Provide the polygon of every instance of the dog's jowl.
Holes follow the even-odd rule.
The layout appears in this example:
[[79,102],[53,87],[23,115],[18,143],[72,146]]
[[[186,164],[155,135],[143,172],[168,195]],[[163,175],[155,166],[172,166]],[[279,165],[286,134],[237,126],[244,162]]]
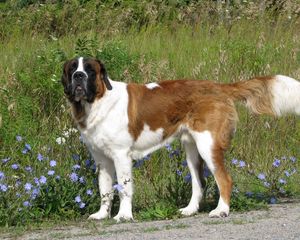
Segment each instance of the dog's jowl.
[[138,159],[163,146],[176,138],[180,138],[185,150],[189,169],[192,177],[192,196],[187,206],[179,211],[184,215],[191,215],[197,212],[203,193],[201,183],[203,176],[203,163],[205,162],[216,180],[220,194],[218,206],[208,214],[212,217],[228,217],[232,182],[231,178],[224,167],[224,153],[228,147],[238,119],[234,103],[241,100],[254,114],[267,114],[278,116],[285,114],[295,114],[300,115],[300,81],[284,76],[258,77],[253,79],[227,84],[220,84],[209,81],[175,80],[144,84],[129,84],[110,80],[104,66],[99,60],[79,57],[66,62],[63,71],[62,82],[66,96],[71,104],[73,117],[99,169],[99,185],[101,197],[101,203],[100,210],[89,217],[93,219],[102,219],[110,217],[114,177],[116,172],[117,180],[120,187],[120,205],[118,214],[114,217],[117,221],[132,219],[132,200],[133,190],[132,167],[132,159]]

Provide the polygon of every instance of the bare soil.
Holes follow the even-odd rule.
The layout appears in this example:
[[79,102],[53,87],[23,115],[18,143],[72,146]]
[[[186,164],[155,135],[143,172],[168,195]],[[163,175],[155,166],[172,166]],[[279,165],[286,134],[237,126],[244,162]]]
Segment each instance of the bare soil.
[[213,240],[226,239],[270,239],[274,240],[291,239],[300,239],[300,201],[294,201],[279,204],[271,205],[268,210],[251,211],[243,213],[232,212],[229,217],[221,219],[217,218],[212,219],[208,217],[208,213],[200,213],[195,216],[173,220],[156,221],[148,222],[139,222],[115,224],[108,222],[86,221],[72,225],[59,226],[26,232],[18,236],[10,234],[0,234],[0,239],[20,239],[24,240],[53,239],[99,240],[103,239],[110,240],[146,240],[169,239],[175,240],[183,239],[187,240],[200,239]]

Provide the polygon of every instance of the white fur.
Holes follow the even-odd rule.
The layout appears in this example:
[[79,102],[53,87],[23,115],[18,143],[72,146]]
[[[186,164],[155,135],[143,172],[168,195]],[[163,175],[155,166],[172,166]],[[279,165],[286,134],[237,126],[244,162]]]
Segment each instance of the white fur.
[[224,201],[222,197],[220,196],[217,208],[213,210],[209,213],[209,217],[225,217],[229,215],[229,207]]
[[73,77],[76,72],[80,72],[84,73],[87,78],[88,76],[84,69],[83,61],[83,57],[79,57],[81,58],[78,58],[78,66],[76,70],[72,75],[72,80],[73,78]]
[[144,85],[149,89],[153,89],[157,87],[161,87],[159,84],[155,83],[149,83]]
[[300,82],[292,78],[285,76],[281,75],[277,75],[274,82],[273,83],[272,87],[273,101],[273,107],[277,115],[280,116],[285,114],[292,113],[299,115],[300,115]]

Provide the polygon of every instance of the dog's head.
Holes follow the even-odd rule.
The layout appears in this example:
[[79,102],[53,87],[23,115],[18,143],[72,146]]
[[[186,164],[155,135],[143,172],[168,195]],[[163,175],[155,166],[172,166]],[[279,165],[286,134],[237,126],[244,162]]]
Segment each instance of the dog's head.
[[102,97],[106,90],[111,90],[112,88],[108,78],[107,73],[103,64],[99,60],[92,58],[86,58],[80,57],[67,61],[64,65],[63,70],[63,74],[61,80],[64,87],[64,91],[71,103],[72,102],[79,102],[82,100],[92,103],[96,99]]

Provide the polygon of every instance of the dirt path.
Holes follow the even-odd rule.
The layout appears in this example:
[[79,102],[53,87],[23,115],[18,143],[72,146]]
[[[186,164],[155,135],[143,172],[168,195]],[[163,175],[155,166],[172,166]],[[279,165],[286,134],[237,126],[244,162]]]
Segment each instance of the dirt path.
[[[16,238],[24,240],[53,239],[98,240],[103,239],[109,240],[113,239],[122,240],[143,240],[170,239],[174,240],[181,239],[189,240],[196,239],[216,240],[223,239],[271,239],[275,240],[290,239],[300,239],[300,201],[296,202],[280,204],[270,206],[269,210],[252,211],[245,213],[232,213],[228,218],[222,219],[214,219],[208,218],[208,213],[201,213],[193,217],[184,218],[173,220],[146,222],[111,224],[96,222],[84,222],[71,226],[39,230],[28,232]],[[12,239],[8,234],[0,236],[0,239]]]

